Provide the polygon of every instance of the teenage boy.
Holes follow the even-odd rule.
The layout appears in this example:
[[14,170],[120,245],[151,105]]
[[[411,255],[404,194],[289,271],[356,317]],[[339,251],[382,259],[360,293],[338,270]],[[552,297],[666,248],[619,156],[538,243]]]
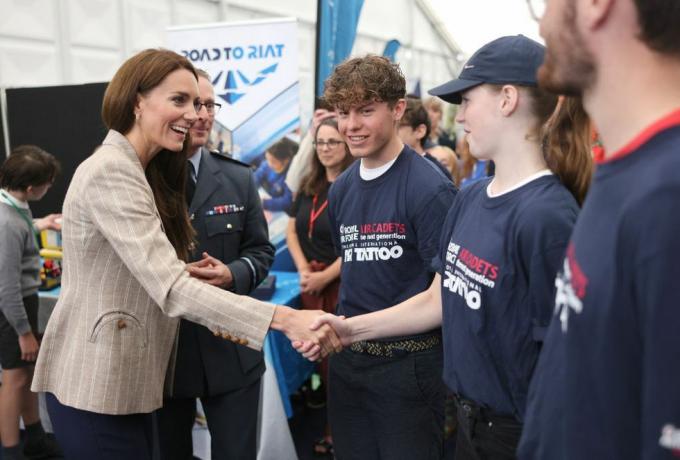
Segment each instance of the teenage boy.
[[567,250],[562,273],[558,275],[555,311],[531,385],[523,438],[519,450],[520,458],[543,459],[668,459],[680,456],[680,292],[677,287],[680,271],[680,34],[680,2],[676,0],[620,0],[592,1],[550,0],[541,23],[541,33],[547,44],[546,60],[539,71],[539,82],[556,93],[583,94],[584,104],[601,135],[606,153],[599,165]]
[[[336,180],[329,193],[329,215],[337,249],[342,258],[341,285],[338,314],[349,317],[389,307],[427,289],[433,279],[441,227],[457,191],[452,183],[398,138],[398,127],[405,110],[405,80],[398,66],[383,57],[367,56],[349,60],[338,66],[326,82],[325,99],[337,111],[340,133],[346,141],[352,155],[360,159]],[[329,416],[337,457],[343,460],[400,459],[439,459],[442,453],[445,390],[441,379],[442,365],[441,331],[436,330],[422,335],[356,343],[330,360]]]

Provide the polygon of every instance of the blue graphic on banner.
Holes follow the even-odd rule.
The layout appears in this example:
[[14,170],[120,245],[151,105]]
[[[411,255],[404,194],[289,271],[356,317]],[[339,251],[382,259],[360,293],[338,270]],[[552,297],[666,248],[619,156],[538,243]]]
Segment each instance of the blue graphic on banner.
[[[235,72],[241,82],[239,83],[234,75],[234,71],[230,70],[226,72],[226,78],[223,78],[224,71],[219,72],[212,82],[214,87],[218,90],[218,96],[228,104],[233,105],[247,93],[249,87],[252,87],[262,82],[269,76],[275,73],[279,64],[273,64],[261,70],[251,81],[242,71],[238,70]],[[225,82],[223,86],[225,93],[220,93],[219,89],[221,80]]]
[[317,95],[323,95],[324,81],[332,72],[335,66],[345,60],[350,54],[354,44],[360,12],[363,5],[363,0],[320,0],[319,5],[320,10],[318,16],[320,22],[319,33],[319,55],[317,65]]

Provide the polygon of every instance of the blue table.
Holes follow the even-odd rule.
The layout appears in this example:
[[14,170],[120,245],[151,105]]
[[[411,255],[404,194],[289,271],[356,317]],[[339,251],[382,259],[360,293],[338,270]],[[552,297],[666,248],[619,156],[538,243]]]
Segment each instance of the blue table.
[[[292,347],[289,340],[281,333],[276,331],[270,331],[265,340],[264,351],[275,370],[281,397],[287,417],[291,418],[293,414],[290,397],[311,374],[315,365],[301,357]],[[275,304],[300,307],[299,277],[297,272],[277,271],[271,271],[270,275],[276,276],[276,288],[274,296],[268,301]],[[60,287],[47,291],[40,291],[40,300],[39,329],[43,330],[60,293]]]

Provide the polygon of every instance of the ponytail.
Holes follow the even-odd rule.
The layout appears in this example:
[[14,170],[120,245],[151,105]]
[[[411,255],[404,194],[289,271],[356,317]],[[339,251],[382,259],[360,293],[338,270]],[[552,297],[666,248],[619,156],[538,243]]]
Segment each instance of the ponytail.
[[530,94],[534,102],[534,111],[540,121],[536,131],[543,147],[543,153],[547,164],[551,171],[556,174],[565,187],[570,191],[580,205],[582,205],[589,187],[593,171],[593,163],[591,149],[591,124],[579,97],[564,97],[557,101],[556,97],[539,88],[529,88]]

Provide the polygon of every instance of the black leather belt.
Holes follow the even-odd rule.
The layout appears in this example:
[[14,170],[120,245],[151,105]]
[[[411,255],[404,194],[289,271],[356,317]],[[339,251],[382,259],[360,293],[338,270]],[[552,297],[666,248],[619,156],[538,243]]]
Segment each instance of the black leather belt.
[[402,352],[410,353],[428,350],[433,348],[441,343],[441,334],[430,334],[416,337],[393,341],[361,341],[353,343],[349,348],[352,352],[382,357],[393,357],[395,352]]

